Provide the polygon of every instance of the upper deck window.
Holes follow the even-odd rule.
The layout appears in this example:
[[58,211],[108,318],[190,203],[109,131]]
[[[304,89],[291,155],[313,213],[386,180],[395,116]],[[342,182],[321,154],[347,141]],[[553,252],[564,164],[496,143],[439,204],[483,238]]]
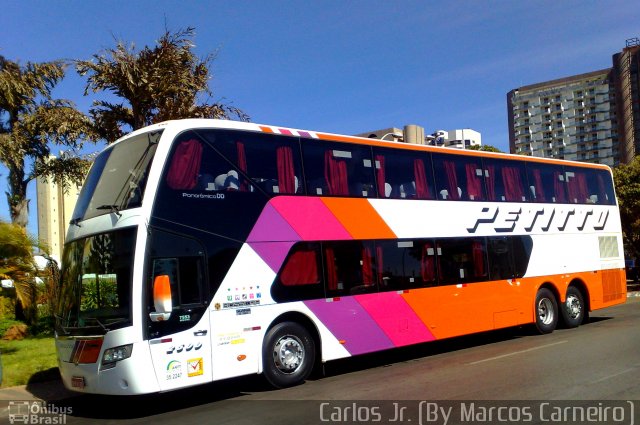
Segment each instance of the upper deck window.
[[367,146],[354,145],[339,143],[326,143],[303,139],[302,143],[306,177],[307,193],[310,195],[335,196],[377,197],[373,170],[374,168],[371,158],[371,148]]
[[167,185],[174,190],[207,191],[263,192],[269,194],[294,194],[303,192],[301,168],[297,140],[258,133],[202,130],[183,133],[175,142],[174,151],[170,158],[166,178]]

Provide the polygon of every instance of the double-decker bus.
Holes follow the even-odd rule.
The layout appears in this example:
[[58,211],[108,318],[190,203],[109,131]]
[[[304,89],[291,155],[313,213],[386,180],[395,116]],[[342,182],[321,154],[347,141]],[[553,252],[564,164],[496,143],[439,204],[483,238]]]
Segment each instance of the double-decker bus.
[[620,221],[610,168],[601,165],[435,147],[220,120],[180,120],[158,124],[134,132],[104,149],[96,158],[80,194],[65,244],[56,325],[56,344],[62,378],[69,390],[108,394],[137,394],[165,391],[243,375],[262,373],[275,388],[303,383],[317,363],[372,352],[495,329],[530,324],[541,333],[551,333],[560,322],[569,328],[579,326],[591,311],[626,302],[626,286]]

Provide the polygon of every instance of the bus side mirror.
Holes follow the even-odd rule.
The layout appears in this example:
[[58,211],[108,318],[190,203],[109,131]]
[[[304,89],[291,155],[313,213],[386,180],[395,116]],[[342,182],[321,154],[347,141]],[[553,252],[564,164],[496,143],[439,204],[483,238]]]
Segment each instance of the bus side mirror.
[[169,319],[173,308],[170,281],[169,275],[159,275],[155,277],[153,285],[153,297],[155,312],[150,312],[149,315],[151,321],[156,322],[165,321]]

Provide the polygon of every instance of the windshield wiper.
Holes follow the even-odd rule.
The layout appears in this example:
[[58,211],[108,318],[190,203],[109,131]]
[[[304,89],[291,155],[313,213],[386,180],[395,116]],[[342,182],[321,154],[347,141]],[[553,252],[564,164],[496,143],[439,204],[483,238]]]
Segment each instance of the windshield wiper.
[[97,207],[96,210],[110,210],[111,213],[115,213],[119,218],[122,215],[119,210],[119,206],[117,205],[109,205],[105,204]]
[[82,220],[81,219],[79,216],[78,218],[74,218],[71,220],[70,220],[69,224],[74,225],[78,227],[83,227],[78,223]]
[[109,329],[96,317],[88,317],[84,319],[85,321],[92,320],[96,322],[105,332],[109,331]]

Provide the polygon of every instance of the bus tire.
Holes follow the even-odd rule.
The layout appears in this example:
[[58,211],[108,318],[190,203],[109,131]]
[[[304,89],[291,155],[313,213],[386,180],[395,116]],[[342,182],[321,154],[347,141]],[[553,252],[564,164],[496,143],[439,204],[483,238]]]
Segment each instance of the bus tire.
[[569,286],[566,293],[566,299],[561,308],[561,312],[564,325],[568,328],[573,328],[577,327],[583,323],[585,316],[585,309],[584,298],[580,290],[573,286]]
[[558,321],[558,305],[554,295],[548,288],[541,288],[536,295],[535,304],[535,326],[540,334],[547,334],[553,332],[556,328]]
[[282,388],[294,386],[303,383],[313,370],[315,362],[315,344],[312,337],[305,327],[295,322],[281,322],[272,327],[266,334],[263,347],[263,373],[267,381],[276,388]]

